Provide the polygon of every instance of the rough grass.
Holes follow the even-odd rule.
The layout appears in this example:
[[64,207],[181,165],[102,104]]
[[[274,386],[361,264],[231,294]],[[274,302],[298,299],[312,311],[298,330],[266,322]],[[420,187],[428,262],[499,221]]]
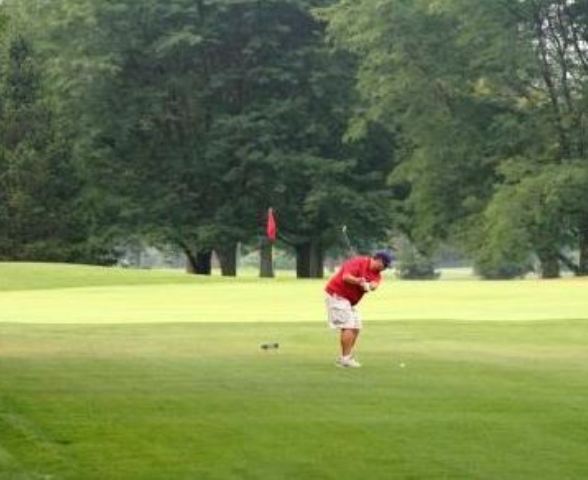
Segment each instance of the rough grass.
[[[511,282],[392,282],[364,302],[362,310],[366,324],[359,351],[364,368],[354,371],[334,368],[335,338],[323,324],[321,282],[193,279],[166,272],[134,272],[68,267],[75,280],[62,271],[56,278],[51,267],[18,265],[19,289],[11,288],[10,280],[3,276],[4,292],[0,292],[0,479],[580,479],[588,477],[586,400],[588,365],[588,283],[580,280]],[[279,351],[262,352],[258,345],[265,340],[280,341]],[[103,287],[81,285],[100,276]],[[161,274],[172,278],[159,284]],[[112,272],[114,287],[106,282]],[[21,280],[30,273],[31,283]]]

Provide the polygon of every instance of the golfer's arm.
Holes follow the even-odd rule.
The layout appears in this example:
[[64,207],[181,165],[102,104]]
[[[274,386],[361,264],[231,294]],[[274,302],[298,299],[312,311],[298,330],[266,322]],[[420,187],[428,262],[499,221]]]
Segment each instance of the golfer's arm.
[[359,277],[356,277],[350,274],[344,274],[342,278],[345,283],[348,283],[354,285],[362,285],[364,281],[364,279]]

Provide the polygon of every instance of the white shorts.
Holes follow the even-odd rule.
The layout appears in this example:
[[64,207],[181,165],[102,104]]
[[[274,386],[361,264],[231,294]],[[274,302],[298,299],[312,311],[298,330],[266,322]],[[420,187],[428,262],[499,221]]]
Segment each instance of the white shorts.
[[328,316],[328,322],[332,329],[362,329],[362,321],[356,308],[345,298],[335,295],[326,294],[326,304]]

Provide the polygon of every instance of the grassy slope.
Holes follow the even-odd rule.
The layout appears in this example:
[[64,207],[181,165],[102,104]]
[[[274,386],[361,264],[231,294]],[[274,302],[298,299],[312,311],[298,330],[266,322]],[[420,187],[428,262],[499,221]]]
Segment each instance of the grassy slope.
[[[0,262],[0,291],[28,291],[32,290],[114,286],[181,284],[194,285],[204,282],[208,284],[213,283],[231,282],[232,280],[215,275],[211,277],[205,278],[199,276],[187,275],[182,270],[160,269],[125,269],[117,267],[101,267],[65,264],[29,263],[23,262]],[[240,282],[253,282],[257,280],[257,270],[247,268],[240,271]],[[279,271],[279,281],[293,278],[293,272]],[[468,274],[456,270],[458,278]]]
[[192,284],[198,282],[198,277],[185,275],[180,272],[171,270],[140,270],[111,267],[79,266],[81,265],[13,262],[15,263],[0,263],[0,291],[16,291],[21,290],[26,291],[40,289],[55,289],[76,287],[159,284]]
[[[331,366],[336,341],[323,325],[319,282],[220,282],[211,278],[188,285],[132,286],[0,293],[0,320],[16,320],[4,308],[25,309],[20,321],[98,320],[98,316],[76,315],[94,296],[106,322],[170,322],[193,319],[202,323],[71,325],[0,323],[0,479],[355,479],[576,479],[588,477],[586,395],[588,324],[586,281],[488,283],[480,282],[392,283],[368,300],[363,310],[368,327],[362,339],[361,358],[366,367],[358,371],[343,371]],[[264,340],[280,340],[280,352],[261,352],[257,345]],[[150,272],[129,272],[152,280]],[[236,318],[250,321],[245,324],[228,323]],[[489,318],[494,322],[464,321]],[[123,302],[132,314],[124,315]]]

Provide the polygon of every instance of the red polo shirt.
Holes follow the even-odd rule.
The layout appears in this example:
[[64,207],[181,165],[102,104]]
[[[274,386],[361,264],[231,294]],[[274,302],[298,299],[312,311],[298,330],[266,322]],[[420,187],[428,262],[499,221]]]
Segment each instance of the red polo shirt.
[[356,305],[361,299],[365,293],[362,287],[358,285],[354,285],[343,281],[343,277],[348,274],[357,277],[365,279],[369,283],[374,282],[379,283],[381,279],[380,272],[374,271],[370,269],[370,257],[358,256],[350,259],[345,262],[334,276],[329,281],[325,289],[328,294],[335,295],[348,299],[352,305]]

